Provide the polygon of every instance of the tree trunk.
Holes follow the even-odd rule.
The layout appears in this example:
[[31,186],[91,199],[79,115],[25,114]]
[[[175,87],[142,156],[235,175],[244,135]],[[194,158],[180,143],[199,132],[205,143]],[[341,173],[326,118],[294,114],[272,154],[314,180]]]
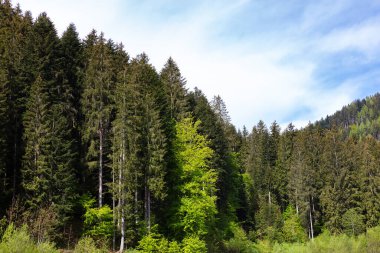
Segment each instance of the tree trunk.
[[102,206],[102,192],[103,188],[102,184],[103,172],[103,132],[101,128],[99,131],[99,208],[103,207]]
[[[112,183],[113,187],[112,196],[112,202],[113,224],[113,231],[112,248],[114,252],[115,250],[116,238],[116,228],[115,230],[116,224],[116,217],[115,210],[116,212],[115,193],[115,169],[113,169],[112,172]],[[115,165],[115,162],[114,163]]]
[[122,253],[124,251],[125,233],[125,226],[124,209],[123,202],[122,200],[121,215],[121,230],[120,247],[119,252]]
[[134,200],[135,208],[134,212],[135,216],[135,224],[137,225],[139,221],[138,216],[138,176],[136,171],[135,173],[135,186],[136,184],[135,189]]
[[12,194],[12,199],[14,200],[16,198],[16,194],[17,176],[17,134],[15,133],[14,141],[14,145],[13,162],[13,176],[12,185],[13,189]]
[[148,205],[148,212],[147,223],[148,233],[152,232],[151,231],[151,195],[149,189],[148,192],[148,197],[147,201]]
[[268,195],[269,207],[271,204],[271,193],[269,190]]
[[313,224],[312,214],[312,211],[310,207],[309,215],[310,223],[310,237],[313,241],[314,237]]

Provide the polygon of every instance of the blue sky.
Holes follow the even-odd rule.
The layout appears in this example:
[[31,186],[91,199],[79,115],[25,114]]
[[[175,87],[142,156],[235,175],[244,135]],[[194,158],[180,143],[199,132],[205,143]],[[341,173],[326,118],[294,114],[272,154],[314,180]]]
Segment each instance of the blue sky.
[[191,1],[179,0],[80,0],[20,0],[22,10],[31,10],[34,17],[43,11],[48,12],[60,35],[71,22],[75,23],[82,39],[94,28],[105,33],[106,37],[122,43],[132,57],[144,51],[149,55],[151,62],[159,72],[170,55],[178,64],[190,90],[197,85],[210,99],[219,94],[225,101],[229,110],[232,122],[239,127],[246,125],[249,129],[261,119],[268,125],[275,120],[284,126],[291,122],[300,127],[333,113],[356,98],[363,98],[380,90],[380,0],[317,1],[295,0],[282,1],[274,0],[195,0]]

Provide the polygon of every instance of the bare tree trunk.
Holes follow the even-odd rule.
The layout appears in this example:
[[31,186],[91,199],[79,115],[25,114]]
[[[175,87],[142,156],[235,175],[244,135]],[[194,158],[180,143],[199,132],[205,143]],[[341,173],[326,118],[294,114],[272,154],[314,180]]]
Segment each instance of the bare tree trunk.
[[12,199],[14,200],[16,196],[16,184],[17,174],[16,176],[17,171],[16,166],[17,168],[17,134],[15,134],[14,142],[14,146],[13,163],[13,176],[12,189],[13,187],[12,195]]
[[296,213],[298,217],[299,214],[298,199],[298,197],[297,188],[296,190],[296,201],[295,199],[296,204],[295,202],[296,208]]
[[101,126],[100,125],[99,136],[99,208],[103,207],[102,206],[102,192],[103,188],[102,184],[103,172],[103,134]]
[[[114,252],[115,250],[116,238],[116,229],[115,231],[116,223],[116,216],[115,211],[116,211],[115,194],[115,168],[113,168],[112,173],[112,183],[113,187],[112,194],[112,203],[113,211],[112,209],[113,215],[113,231],[112,248]],[[113,165],[115,166],[115,161],[113,161]],[[113,160],[115,160],[114,158]]]
[[120,247],[119,252],[122,253],[124,251],[125,239],[125,226],[124,209],[123,202],[122,200],[121,215],[121,230]]
[[312,211],[310,207],[309,215],[310,223],[310,237],[313,241],[314,237],[313,224],[312,214]]
[[144,218],[147,225],[148,222],[148,190],[147,179],[147,175],[145,175],[144,178]]
[[268,195],[269,207],[271,204],[271,193],[269,190]]
[[139,221],[138,216],[138,176],[136,171],[135,173],[135,197],[134,195],[135,208],[134,212],[135,216],[135,224],[137,225]]
[[148,233],[152,232],[151,231],[151,195],[149,189],[147,195],[148,193],[147,205],[148,203],[147,208],[148,206],[147,214],[148,212],[147,223]]

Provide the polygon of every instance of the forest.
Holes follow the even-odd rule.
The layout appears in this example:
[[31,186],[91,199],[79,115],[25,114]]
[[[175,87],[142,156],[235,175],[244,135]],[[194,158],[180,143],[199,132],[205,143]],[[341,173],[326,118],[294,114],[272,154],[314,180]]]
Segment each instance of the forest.
[[380,252],[380,93],[355,101],[334,114],[298,130],[291,123],[283,130],[276,121],[267,126],[262,120],[250,128],[238,129],[232,124],[224,101],[218,94],[209,101],[199,88],[189,91],[177,63],[170,57],[160,71],[156,71],[145,52],[132,58],[121,43],[117,43],[94,30],[83,39],[79,38],[75,25],[71,23],[62,35],[58,35],[52,20],[44,12],[34,18],[29,11],[24,12],[8,0],[0,0],[0,252],[102,252]]

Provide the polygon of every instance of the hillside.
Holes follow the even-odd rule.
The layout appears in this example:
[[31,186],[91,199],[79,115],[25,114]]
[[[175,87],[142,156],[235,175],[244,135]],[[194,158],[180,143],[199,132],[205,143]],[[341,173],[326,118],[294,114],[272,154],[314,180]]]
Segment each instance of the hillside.
[[371,135],[377,139],[380,139],[380,94],[377,93],[373,95],[361,100],[356,100],[351,103],[343,108],[332,115],[325,118],[315,123],[315,124],[324,128],[330,129],[334,126],[344,129],[346,135],[354,136],[361,138],[367,135]]

